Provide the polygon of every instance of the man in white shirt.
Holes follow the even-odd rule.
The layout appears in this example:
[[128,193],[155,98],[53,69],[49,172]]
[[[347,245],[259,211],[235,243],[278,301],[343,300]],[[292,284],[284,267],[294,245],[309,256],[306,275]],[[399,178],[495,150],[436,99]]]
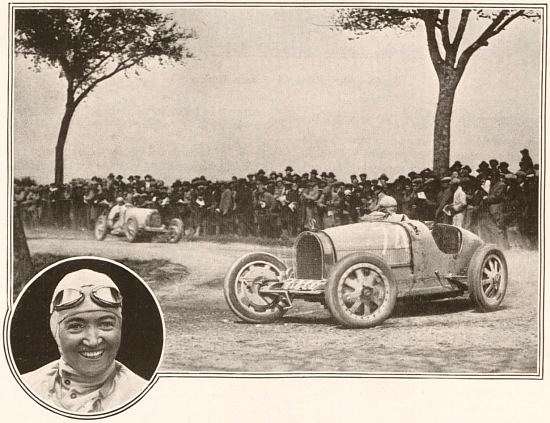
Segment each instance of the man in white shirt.
[[463,227],[465,212],[464,212],[467,206],[467,198],[462,186],[462,181],[457,178],[452,180],[450,184],[458,184],[453,196],[453,202],[451,206],[452,218],[452,225],[459,227]]

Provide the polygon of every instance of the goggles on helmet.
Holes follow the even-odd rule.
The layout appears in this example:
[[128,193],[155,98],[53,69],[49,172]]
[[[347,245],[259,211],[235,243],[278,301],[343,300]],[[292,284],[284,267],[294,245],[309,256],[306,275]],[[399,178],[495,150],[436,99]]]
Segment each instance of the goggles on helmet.
[[65,289],[59,292],[53,300],[50,309],[50,314],[52,314],[54,310],[59,311],[76,307],[84,301],[87,292],[93,302],[102,307],[113,308],[121,307],[122,303],[122,296],[116,288],[108,286],[99,286],[87,291],[84,291],[80,289],[70,288]]

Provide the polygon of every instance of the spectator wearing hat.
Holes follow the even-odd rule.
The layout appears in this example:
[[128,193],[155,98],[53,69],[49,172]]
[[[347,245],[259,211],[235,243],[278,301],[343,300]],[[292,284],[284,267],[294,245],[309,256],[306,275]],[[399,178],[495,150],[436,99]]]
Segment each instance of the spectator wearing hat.
[[449,168],[449,172],[451,173],[456,171],[457,173],[462,167],[462,163],[459,161],[455,161],[451,167]]
[[382,187],[382,190],[384,194],[388,195],[390,194],[389,189],[388,183],[389,179],[387,175],[384,173],[383,173],[379,176],[378,181],[379,185]]
[[148,175],[145,175],[144,179],[141,185],[143,188],[145,192],[150,192],[153,190],[154,186],[154,182],[152,177],[150,174],[146,174]]
[[499,170],[491,172],[490,179],[491,184],[489,192],[484,196],[483,201],[486,207],[486,211],[483,215],[483,219],[480,223],[480,235],[485,240],[496,244],[501,248],[507,247],[505,240],[504,215],[504,199],[506,191],[506,185],[501,179]]
[[504,162],[500,162],[499,166],[498,166],[500,173],[504,175],[511,174],[511,172],[509,169],[509,165],[508,163],[503,161]]
[[319,216],[322,220],[322,228],[324,229],[336,226],[338,225],[338,209],[340,201],[339,188],[336,184],[332,183],[333,184],[328,184],[323,188],[320,196],[317,202]]
[[412,182],[410,180],[406,180],[403,184],[403,188],[402,192],[400,196],[400,202],[398,202],[398,206],[399,206],[398,210],[402,213],[410,217],[411,217],[413,213],[412,211],[412,207],[415,196],[412,186]]
[[520,225],[523,209],[525,202],[524,195],[517,181],[517,175],[508,172],[505,176],[504,181],[506,185],[506,191],[504,195],[504,220],[505,236],[511,248],[516,249],[524,248],[522,237],[520,230]]
[[343,191],[343,195],[340,200],[338,206],[338,214],[342,225],[350,224],[356,222],[358,217],[357,214],[357,210],[360,206],[356,201],[352,194],[351,186],[346,186]]
[[539,179],[533,170],[527,172],[523,185],[523,189],[525,197],[525,203],[523,211],[523,234],[530,248],[538,248],[538,236],[539,214]]
[[469,165],[464,165],[459,171],[459,176],[461,180],[464,179],[466,179],[471,182],[472,181],[475,179],[471,174],[472,170]]
[[451,187],[451,179],[450,175],[445,177],[441,178],[441,188],[437,195],[437,201],[438,205],[435,214],[435,220],[440,223],[452,224],[452,217],[443,211],[446,206],[453,203],[454,195],[454,191],[458,185],[454,185],[454,187]]
[[477,173],[480,174],[484,175],[486,178],[490,172],[490,168],[489,164],[485,161],[482,161],[478,166]]
[[85,223],[84,227],[89,230],[93,230],[96,218],[97,218],[97,199],[96,201],[97,194],[96,189],[90,184],[87,188],[87,192],[84,194],[83,199],[85,207]]
[[254,225],[253,204],[253,193],[246,183],[246,180],[240,179],[237,183],[235,194],[235,212],[239,235],[244,236],[255,235]]
[[208,204],[207,215],[206,228],[209,235],[219,235],[221,228],[221,219],[219,205],[221,197],[221,191],[218,182],[210,185],[205,193],[206,203]]
[[203,184],[196,186],[192,186],[184,193],[183,202],[189,202],[188,206],[189,210],[189,227],[192,228],[191,235],[197,237],[202,234],[206,234],[209,216],[208,216],[210,204],[205,196],[206,188]]
[[270,238],[274,238],[274,229],[272,223],[272,214],[276,206],[276,202],[274,196],[266,188],[264,184],[261,181],[258,185],[256,204],[258,227],[258,232],[261,237]]
[[447,206],[447,209],[452,217],[452,222],[453,226],[462,227],[464,222],[465,212],[468,204],[466,194],[463,187],[467,180],[465,179],[457,179],[459,178],[451,180],[451,185],[456,186],[453,195],[453,200],[451,205]]
[[533,169],[533,163],[532,159],[529,154],[529,150],[525,148],[520,151],[522,157],[519,163],[520,170],[527,172],[528,171],[532,169]]
[[489,170],[491,174],[498,172],[499,174],[499,167],[498,169],[499,163],[499,161],[495,159],[490,159],[492,160],[489,160],[490,169]]
[[[413,196],[411,204],[410,218],[416,220],[433,220],[433,218],[430,219],[428,207],[427,202],[427,197],[424,191],[423,180],[420,176],[412,180],[412,186]],[[435,216],[435,208],[433,213]]]
[[[316,178],[312,178],[308,183],[307,188],[302,193],[303,215],[303,227],[308,230],[317,229],[320,223],[320,219],[317,212],[317,202],[320,198],[321,192]],[[316,173],[314,168],[311,173],[313,177]]]
[[287,203],[284,207],[283,214],[283,228],[285,225],[290,236],[296,236],[301,228],[301,223],[302,211],[300,207],[300,195],[299,186],[297,181],[293,181],[290,186],[286,194],[286,199]]
[[285,173],[284,180],[287,181],[292,181],[292,175],[293,169],[291,166],[287,166],[285,169]]

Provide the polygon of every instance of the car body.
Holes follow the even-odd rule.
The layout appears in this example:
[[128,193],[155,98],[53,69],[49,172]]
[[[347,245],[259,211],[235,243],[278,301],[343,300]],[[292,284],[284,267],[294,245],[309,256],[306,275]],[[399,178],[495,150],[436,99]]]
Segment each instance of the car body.
[[103,215],[98,218],[95,224],[94,235],[97,240],[103,240],[110,233],[117,236],[125,236],[129,242],[134,242],[143,237],[159,234],[166,234],[168,237],[168,241],[173,243],[177,242],[181,239],[183,232],[183,222],[177,218],[171,219],[167,224],[163,224],[161,216],[158,210],[149,208],[142,208],[131,206],[127,206],[122,217],[124,221],[121,230],[114,232],[109,224],[107,216]]
[[477,308],[484,311],[496,310],[501,304],[507,287],[508,271],[504,254],[493,245],[484,243],[478,236],[464,229],[444,224],[436,224],[431,227],[420,221],[406,219],[401,221],[382,220],[345,225],[318,231],[305,231],[298,236],[294,244],[294,262],[290,270],[279,258],[267,253],[252,253],[238,259],[228,272],[224,282],[224,293],[228,305],[241,319],[251,322],[267,322],[280,318],[296,299],[323,302],[339,323],[352,327],[369,327],[377,325],[390,316],[398,297],[422,297],[426,299],[438,299],[458,296],[468,293]]

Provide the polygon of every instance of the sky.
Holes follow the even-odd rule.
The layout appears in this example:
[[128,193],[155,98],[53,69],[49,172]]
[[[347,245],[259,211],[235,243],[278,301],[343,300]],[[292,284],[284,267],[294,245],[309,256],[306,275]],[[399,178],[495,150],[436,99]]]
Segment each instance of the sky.
[[[432,166],[433,124],[437,99],[437,78],[429,57],[423,27],[411,32],[386,30],[351,40],[353,33],[330,30],[335,8],[193,7],[161,10],[172,15],[181,26],[195,29],[198,38],[187,43],[195,57],[178,66],[154,66],[137,76],[118,75],[100,84],[94,92],[79,106],[72,121],[65,149],[65,181],[78,177],[106,176],[110,172],[123,175],[151,173],[155,178],[170,181],[203,175],[213,180],[242,176],[260,169],[282,171],[288,164],[301,173],[312,169],[334,171],[339,179],[347,180],[350,174],[365,172],[374,179],[383,172],[391,177]],[[541,128],[541,22],[516,21],[473,56],[460,83],[455,100],[451,132],[451,161],[458,160],[475,168],[480,161],[493,158],[509,162],[511,170],[517,170],[521,149],[527,147],[537,163]],[[53,182],[55,144],[64,108],[65,82],[57,68],[44,68],[37,73],[26,59],[16,56],[14,63],[13,127],[14,177],[31,176],[41,183]],[[466,34],[469,40],[482,29],[479,22]]]

